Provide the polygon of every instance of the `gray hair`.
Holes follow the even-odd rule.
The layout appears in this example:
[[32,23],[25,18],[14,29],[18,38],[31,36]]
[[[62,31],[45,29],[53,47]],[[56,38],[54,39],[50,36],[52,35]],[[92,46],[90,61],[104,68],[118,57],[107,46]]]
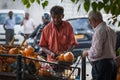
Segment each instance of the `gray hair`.
[[89,14],[88,18],[96,21],[103,21],[103,18],[101,13],[97,11],[91,11]]

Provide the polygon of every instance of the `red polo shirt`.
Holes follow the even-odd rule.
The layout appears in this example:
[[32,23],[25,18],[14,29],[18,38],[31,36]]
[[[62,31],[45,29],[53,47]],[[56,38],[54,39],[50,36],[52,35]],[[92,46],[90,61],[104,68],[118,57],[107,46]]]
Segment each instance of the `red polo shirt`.
[[[78,45],[75,39],[73,29],[71,25],[66,21],[62,21],[62,25],[59,27],[59,31],[54,24],[52,23],[54,22],[51,22],[47,25],[45,26],[42,32],[42,34],[40,40],[40,45],[41,47],[45,47],[52,51],[53,52],[57,55],[58,55],[58,52],[63,52],[68,50],[71,46],[73,44],[77,46]],[[49,61],[53,61],[54,60],[50,57],[49,53],[47,56],[47,60]]]

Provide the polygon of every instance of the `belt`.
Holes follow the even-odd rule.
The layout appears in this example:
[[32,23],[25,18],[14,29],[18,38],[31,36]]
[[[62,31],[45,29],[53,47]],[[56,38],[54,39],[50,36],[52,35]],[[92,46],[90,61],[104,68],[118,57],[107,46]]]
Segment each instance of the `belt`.
[[107,59],[96,60],[98,61],[93,61],[92,64],[102,61],[114,61],[114,59],[112,58],[105,58]]

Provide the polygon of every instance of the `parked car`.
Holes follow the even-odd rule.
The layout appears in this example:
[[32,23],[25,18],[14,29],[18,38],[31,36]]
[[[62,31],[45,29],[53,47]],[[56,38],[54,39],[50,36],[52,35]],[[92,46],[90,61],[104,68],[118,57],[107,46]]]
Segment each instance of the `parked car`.
[[89,49],[91,45],[91,41],[93,33],[93,29],[90,25],[87,17],[79,17],[81,18],[77,18],[67,19],[67,20],[72,26],[74,31],[75,37],[78,42],[79,46],[78,44],[78,48],[77,46],[74,50],[73,48],[73,53],[76,59],[79,55],[80,57],[81,52],[86,49]]
[[20,24],[24,17],[25,13],[25,11],[23,10],[19,10],[7,9],[3,9],[5,10],[0,10],[0,44],[5,44],[5,31],[3,27],[3,25],[5,21],[5,20],[8,16],[8,12],[11,11],[13,11],[14,15],[13,16],[14,20],[15,18],[16,24],[14,29],[15,31],[14,36],[15,34],[15,39],[14,44],[20,44],[22,42],[23,38],[23,36],[19,35],[19,31],[23,31],[23,27],[20,26]]

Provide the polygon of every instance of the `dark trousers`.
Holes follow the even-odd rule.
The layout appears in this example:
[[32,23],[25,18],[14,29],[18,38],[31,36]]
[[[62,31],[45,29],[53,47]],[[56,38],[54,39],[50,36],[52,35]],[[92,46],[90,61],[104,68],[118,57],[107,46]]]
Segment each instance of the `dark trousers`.
[[13,39],[14,35],[14,30],[12,29],[6,29],[6,45],[9,45],[10,41]]
[[112,59],[103,59],[101,60],[100,60],[93,62],[92,69],[92,74],[93,80],[116,80],[117,72],[117,66],[116,62]]

